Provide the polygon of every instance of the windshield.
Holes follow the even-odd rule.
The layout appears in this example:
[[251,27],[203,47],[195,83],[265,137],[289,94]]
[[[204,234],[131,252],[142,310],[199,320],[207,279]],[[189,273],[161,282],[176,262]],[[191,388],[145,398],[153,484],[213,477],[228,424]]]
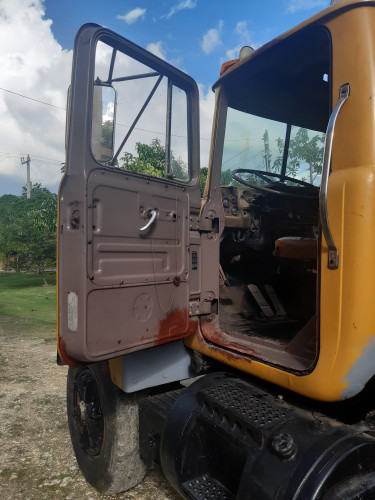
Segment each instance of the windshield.
[[303,187],[305,182],[309,185],[320,186],[324,140],[331,107],[330,102],[330,61],[331,47],[330,36],[325,28],[318,27],[312,29],[304,30],[254,55],[231,73],[222,77],[222,85],[227,111],[224,148],[222,162],[222,185],[234,183],[231,174],[235,169],[260,170],[260,177],[245,171],[240,174],[241,179],[257,185],[268,184],[262,171],[272,173],[270,181],[292,185],[294,178],[294,186]]
[[[232,172],[237,169],[256,170],[278,174],[274,181],[284,180],[284,176],[306,182],[316,186],[320,186],[325,133],[319,132],[257,116],[228,107],[222,164],[221,185],[239,185],[232,177]],[[261,178],[248,172],[240,176],[245,180],[261,185],[267,183]],[[286,178],[284,184],[289,184]]]

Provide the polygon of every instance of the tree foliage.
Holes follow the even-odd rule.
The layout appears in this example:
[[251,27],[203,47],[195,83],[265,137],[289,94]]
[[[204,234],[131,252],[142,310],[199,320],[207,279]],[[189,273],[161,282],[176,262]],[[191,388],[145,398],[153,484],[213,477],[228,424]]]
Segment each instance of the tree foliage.
[[200,170],[200,191],[201,197],[203,197],[206,183],[208,174],[208,168],[206,167],[202,167]]
[[[221,186],[236,186],[243,187],[244,185],[243,183],[239,182],[232,177],[232,171],[229,167],[228,169],[224,170],[221,172],[220,183]],[[255,184],[256,184],[259,179],[256,175],[248,173],[241,173],[240,172],[239,177],[245,181]]]
[[[299,128],[296,133],[293,139],[290,140],[288,154],[288,159],[286,175],[290,177],[300,177],[301,171],[304,170],[304,174],[302,180],[313,184],[317,176],[321,174],[324,143],[324,134],[316,134],[310,140],[309,131],[303,128]],[[272,167],[272,171],[280,172],[282,163],[282,156],[284,148],[284,139],[278,138],[276,142],[280,154],[276,159]],[[306,168],[304,169],[304,164]]]
[[31,188],[31,198],[27,199],[25,186],[21,196],[5,195],[0,198],[0,251],[8,267],[18,271],[35,269],[42,272],[48,267],[55,267],[56,243],[57,196],[39,184],[33,184]]
[[112,150],[113,144],[113,121],[111,120],[105,120],[102,125],[102,129],[101,146],[108,149]]
[[[161,145],[160,140],[156,138],[152,140],[151,144],[146,144],[138,142],[136,144],[136,155],[126,152],[121,159],[122,163],[121,168],[140,173],[160,177],[164,177],[165,173],[166,154],[165,147]],[[170,172],[177,180],[188,180],[188,168],[184,161],[180,158],[176,158],[171,151],[170,158]]]

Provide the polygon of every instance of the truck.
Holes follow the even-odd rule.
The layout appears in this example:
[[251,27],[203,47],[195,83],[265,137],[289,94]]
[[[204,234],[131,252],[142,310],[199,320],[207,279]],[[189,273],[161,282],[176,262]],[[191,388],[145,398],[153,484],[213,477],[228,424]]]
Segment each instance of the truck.
[[216,98],[207,180],[201,197],[199,106],[198,84],[183,72],[108,29],[94,24],[86,24],[76,34],[66,128],[66,172],[60,184],[58,210],[58,360],[68,366],[67,407],[70,434],[78,464],[87,481],[105,495],[126,491],[141,482],[147,470],[157,464],[180,495],[188,499],[375,499],[375,263],[375,1],[345,0],[334,4],[258,49],[242,48],[239,59],[225,63],[213,88]]

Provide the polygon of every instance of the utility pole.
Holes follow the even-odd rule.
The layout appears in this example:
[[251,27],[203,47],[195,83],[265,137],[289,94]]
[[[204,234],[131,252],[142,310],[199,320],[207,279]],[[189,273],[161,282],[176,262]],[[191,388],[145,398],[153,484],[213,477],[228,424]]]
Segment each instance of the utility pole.
[[26,164],[27,166],[27,199],[30,199],[31,193],[30,184],[30,166],[31,160],[29,155],[28,153],[26,161],[22,156],[21,160],[21,164],[23,165]]
[[264,157],[265,161],[266,171],[269,172],[271,171],[270,164],[270,156],[269,139],[268,130],[265,130],[263,137],[264,145]]

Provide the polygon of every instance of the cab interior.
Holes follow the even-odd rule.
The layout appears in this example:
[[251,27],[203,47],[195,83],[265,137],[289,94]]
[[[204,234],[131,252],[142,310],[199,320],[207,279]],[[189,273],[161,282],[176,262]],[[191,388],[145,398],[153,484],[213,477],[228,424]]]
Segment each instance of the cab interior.
[[319,347],[319,276],[320,258],[319,191],[325,133],[331,108],[331,45],[329,33],[324,27],[307,29],[259,50],[220,80],[227,108],[223,150],[221,161],[221,200],[225,223],[220,245],[220,287],[219,314],[220,330],[235,348],[265,362],[291,371],[302,372],[311,370],[318,357]]

